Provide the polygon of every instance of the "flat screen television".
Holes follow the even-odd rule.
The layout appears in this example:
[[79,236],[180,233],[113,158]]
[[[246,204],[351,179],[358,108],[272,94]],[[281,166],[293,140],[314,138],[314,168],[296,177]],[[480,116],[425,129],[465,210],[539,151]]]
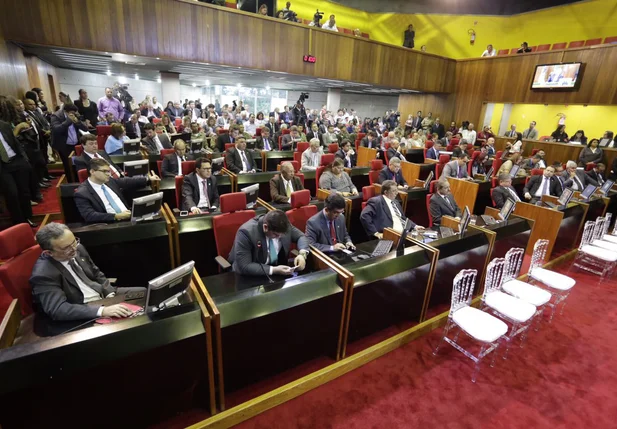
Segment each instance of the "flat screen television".
[[564,63],[537,65],[534,74],[531,85],[531,90],[549,90],[553,91],[560,90],[577,90],[580,86],[582,78],[582,73],[585,65],[579,61],[574,63]]

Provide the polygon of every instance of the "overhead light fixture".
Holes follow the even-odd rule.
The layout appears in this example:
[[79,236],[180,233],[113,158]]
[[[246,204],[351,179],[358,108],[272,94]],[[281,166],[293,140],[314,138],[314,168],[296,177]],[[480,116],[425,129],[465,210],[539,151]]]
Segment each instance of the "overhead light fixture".
[[156,57],[157,60],[160,60],[160,57]]
[[108,75],[106,76],[111,76],[112,74],[113,73],[109,70],[108,69],[106,73]]
[[205,83],[206,86],[209,86],[210,85],[210,81],[208,80],[206,80]]
[[135,74],[135,80],[139,80],[139,78],[138,74]]
[[240,88],[241,87],[241,83],[237,83],[237,87]]
[[134,55],[132,56],[135,58],[138,56]]
[[192,83],[192,86],[195,87],[197,86],[196,83]]
[[266,90],[269,91],[270,91],[271,88],[268,86],[266,86]]
[[161,78],[157,78],[157,82],[160,83],[162,82]]
[[118,76],[118,82],[121,84],[125,84],[127,83],[127,79],[126,78],[122,76]]

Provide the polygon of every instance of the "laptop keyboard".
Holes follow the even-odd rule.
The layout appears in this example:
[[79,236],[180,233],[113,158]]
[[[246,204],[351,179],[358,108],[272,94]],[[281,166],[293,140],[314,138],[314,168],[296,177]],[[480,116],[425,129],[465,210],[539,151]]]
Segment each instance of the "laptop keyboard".
[[391,240],[379,240],[377,245],[371,255],[372,257],[376,257],[385,255],[389,253],[393,245],[393,241]]
[[492,225],[496,223],[495,219],[492,216],[488,215],[480,215],[480,216],[486,225]]
[[453,228],[440,226],[439,228],[441,237],[444,238],[450,237],[454,235],[454,230],[452,229]]

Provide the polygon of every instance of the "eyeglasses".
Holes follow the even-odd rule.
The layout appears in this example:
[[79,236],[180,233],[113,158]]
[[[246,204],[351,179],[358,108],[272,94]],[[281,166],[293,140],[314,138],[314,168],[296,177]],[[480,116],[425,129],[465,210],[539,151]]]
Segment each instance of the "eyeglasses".
[[67,253],[74,249],[75,249],[79,246],[80,242],[80,240],[81,239],[77,238],[68,246],[63,248],[56,249],[57,252],[62,253]]
[[101,172],[105,174],[111,174],[111,170],[109,169],[100,169],[95,171]]

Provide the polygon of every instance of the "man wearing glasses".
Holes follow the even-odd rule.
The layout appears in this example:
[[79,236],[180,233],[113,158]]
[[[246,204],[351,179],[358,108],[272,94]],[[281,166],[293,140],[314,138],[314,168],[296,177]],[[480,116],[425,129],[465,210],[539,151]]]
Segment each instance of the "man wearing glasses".
[[323,252],[338,252],[346,249],[355,250],[354,246],[346,228],[344,213],[345,205],[345,200],[340,194],[330,194],[325,201],[324,209],[310,218],[307,222],[306,227],[306,236],[309,243]]
[[65,224],[51,223],[41,228],[36,234],[36,238],[43,251],[34,266],[30,280],[33,297],[34,307],[38,312],[42,312],[53,320],[62,321],[94,319],[100,317],[129,317],[133,312],[121,304],[107,306],[97,305],[89,305],[91,302],[132,291],[144,291],[146,288],[116,288],[111,286],[110,282],[94,263],[86,250]]
[[149,174],[148,176],[128,177],[116,179],[112,179],[110,166],[104,159],[92,159],[90,163],[89,178],[78,187],[74,195],[76,206],[86,223],[111,223],[131,218],[131,212],[122,192],[126,190],[133,190],[145,187],[151,182],[161,180],[156,174]]
[[214,211],[219,205],[219,196],[217,188],[216,178],[212,174],[212,166],[210,160],[203,158],[196,160],[196,170],[184,177],[182,189],[182,210],[191,212],[193,214],[200,214],[205,212]]

